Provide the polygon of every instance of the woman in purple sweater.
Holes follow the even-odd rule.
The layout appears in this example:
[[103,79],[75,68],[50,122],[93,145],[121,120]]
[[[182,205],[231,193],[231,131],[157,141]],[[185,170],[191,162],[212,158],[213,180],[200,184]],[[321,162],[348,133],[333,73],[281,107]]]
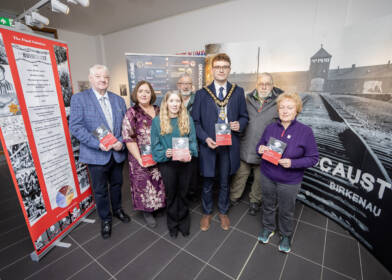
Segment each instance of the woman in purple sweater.
[[[277,108],[280,119],[276,122],[267,126],[256,148],[257,152],[265,158],[270,158],[261,160],[261,181],[263,201],[263,216],[262,221],[263,229],[258,239],[261,243],[268,243],[276,228],[275,218],[277,208],[279,208],[278,219],[278,225],[281,238],[279,245],[279,250],[288,253],[291,249],[291,238],[293,231],[293,218],[295,207],[295,200],[300,188],[305,169],[315,165],[317,163],[319,156],[314,136],[311,128],[297,121],[295,116],[302,111],[302,101],[298,94],[283,93],[277,99]],[[280,147],[275,152],[271,152],[275,147]],[[282,150],[284,148],[283,153],[279,154]]]

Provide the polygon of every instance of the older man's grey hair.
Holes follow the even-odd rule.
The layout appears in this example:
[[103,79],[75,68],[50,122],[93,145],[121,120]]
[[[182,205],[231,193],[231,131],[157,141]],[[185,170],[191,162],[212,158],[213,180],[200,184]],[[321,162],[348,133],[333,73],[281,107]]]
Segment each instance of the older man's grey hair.
[[98,64],[97,64],[93,65],[93,66],[89,68],[89,75],[94,75],[97,71],[102,70],[104,70],[109,76],[109,70],[107,66]]
[[182,79],[183,78],[188,78],[189,77],[193,83],[193,81],[192,76],[187,73],[182,74],[179,78],[178,81]]
[[271,74],[267,72],[264,72],[259,75],[259,79],[264,76],[266,76],[270,78],[272,85],[273,83],[273,78]]

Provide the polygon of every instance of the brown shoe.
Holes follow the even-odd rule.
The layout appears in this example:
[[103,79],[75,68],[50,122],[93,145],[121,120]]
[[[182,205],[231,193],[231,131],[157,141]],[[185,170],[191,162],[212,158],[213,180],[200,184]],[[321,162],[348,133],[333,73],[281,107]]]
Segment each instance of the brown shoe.
[[221,223],[221,228],[224,230],[229,230],[230,225],[230,221],[227,215],[223,214],[219,214],[219,216]]
[[211,215],[203,215],[201,220],[200,223],[200,229],[203,231],[207,231],[209,229],[211,221]]

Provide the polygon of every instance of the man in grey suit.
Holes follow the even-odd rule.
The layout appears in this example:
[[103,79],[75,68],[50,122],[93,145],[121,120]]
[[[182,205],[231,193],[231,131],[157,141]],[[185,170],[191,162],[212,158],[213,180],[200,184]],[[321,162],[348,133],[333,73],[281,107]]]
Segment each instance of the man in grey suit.
[[[72,96],[69,124],[71,133],[80,141],[80,161],[87,164],[92,182],[92,187],[99,216],[101,220],[101,234],[104,239],[109,238],[111,234],[112,220],[112,215],[116,217],[126,224],[130,221],[130,217],[121,209],[122,165],[126,157],[122,140],[121,131],[122,121],[126,110],[126,106],[123,98],[111,92],[107,91],[109,84],[109,72],[106,66],[102,65],[95,65],[90,68],[89,77],[91,88],[85,91],[76,94]],[[104,146],[94,134],[99,127],[104,127],[110,131],[118,141],[109,146]],[[108,193],[108,184],[109,184],[110,197]]]

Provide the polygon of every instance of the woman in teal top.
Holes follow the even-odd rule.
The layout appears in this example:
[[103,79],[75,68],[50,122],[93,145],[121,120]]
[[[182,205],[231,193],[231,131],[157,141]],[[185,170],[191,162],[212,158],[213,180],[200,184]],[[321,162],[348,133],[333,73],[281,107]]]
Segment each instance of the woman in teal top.
[[191,159],[198,156],[196,138],[194,124],[185,107],[181,95],[177,92],[168,92],[163,99],[162,102],[159,116],[155,117],[152,122],[151,133],[151,140],[152,154],[154,161],[158,162],[158,167],[161,173],[165,187],[167,211],[167,224],[171,237],[176,238],[179,230],[184,237],[189,235],[190,222],[189,207],[187,198],[187,194],[192,171],[191,164]]

